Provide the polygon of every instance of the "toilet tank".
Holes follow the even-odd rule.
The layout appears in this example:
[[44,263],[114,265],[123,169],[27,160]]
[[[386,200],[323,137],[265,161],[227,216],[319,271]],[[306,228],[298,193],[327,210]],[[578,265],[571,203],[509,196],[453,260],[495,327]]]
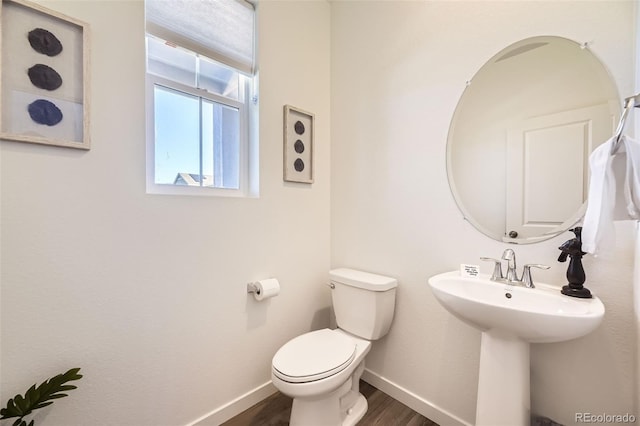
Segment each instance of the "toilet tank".
[[332,300],[336,318],[337,326],[341,329],[359,337],[369,340],[376,340],[384,336],[389,330],[394,315],[397,280],[393,278],[361,271],[345,268],[330,270],[330,281],[332,285]]

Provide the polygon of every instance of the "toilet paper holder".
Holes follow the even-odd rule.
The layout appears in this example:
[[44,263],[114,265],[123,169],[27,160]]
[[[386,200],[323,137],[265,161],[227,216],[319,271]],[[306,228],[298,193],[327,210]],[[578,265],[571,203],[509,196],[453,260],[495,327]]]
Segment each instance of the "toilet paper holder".
[[280,291],[280,286],[278,280],[275,278],[270,278],[268,279],[260,280],[248,283],[247,286],[247,293],[252,294],[254,298],[258,301],[269,299],[278,295]]
[[254,293],[259,295],[260,293],[260,288],[258,287],[256,282],[252,282],[247,284],[247,292],[248,294],[252,294]]

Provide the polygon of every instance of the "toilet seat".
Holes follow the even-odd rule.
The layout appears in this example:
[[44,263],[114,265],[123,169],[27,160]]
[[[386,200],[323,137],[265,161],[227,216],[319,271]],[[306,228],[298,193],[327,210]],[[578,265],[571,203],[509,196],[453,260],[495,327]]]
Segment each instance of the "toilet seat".
[[272,365],[273,374],[284,381],[292,383],[302,383],[320,380],[338,373],[348,367],[356,356],[356,342],[343,334],[327,329],[323,329],[304,334],[289,341],[279,349],[273,358]]

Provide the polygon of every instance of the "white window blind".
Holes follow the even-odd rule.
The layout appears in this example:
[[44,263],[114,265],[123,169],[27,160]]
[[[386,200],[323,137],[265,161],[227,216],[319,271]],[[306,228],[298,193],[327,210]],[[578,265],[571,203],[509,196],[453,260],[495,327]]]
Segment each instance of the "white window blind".
[[253,5],[245,0],[145,0],[146,24],[147,32],[165,40],[172,42],[180,46],[221,62],[247,74],[254,74],[254,25],[255,13]]

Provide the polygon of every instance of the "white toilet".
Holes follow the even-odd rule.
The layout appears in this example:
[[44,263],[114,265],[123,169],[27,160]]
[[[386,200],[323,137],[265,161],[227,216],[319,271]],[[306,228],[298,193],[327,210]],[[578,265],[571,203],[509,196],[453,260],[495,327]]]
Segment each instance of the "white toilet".
[[359,380],[364,368],[364,358],[370,349],[372,340],[376,340],[387,334],[393,319],[397,281],[393,278],[345,268],[330,271],[330,286],[332,290],[332,298],[338,329],[323,329],[307,333],[290,340],[279,349],[272,360],[272,382],[279,391],[293,398],[293,403],[290,422],[290,426],[354,426],[367,412],[367,401],[359,391]]

